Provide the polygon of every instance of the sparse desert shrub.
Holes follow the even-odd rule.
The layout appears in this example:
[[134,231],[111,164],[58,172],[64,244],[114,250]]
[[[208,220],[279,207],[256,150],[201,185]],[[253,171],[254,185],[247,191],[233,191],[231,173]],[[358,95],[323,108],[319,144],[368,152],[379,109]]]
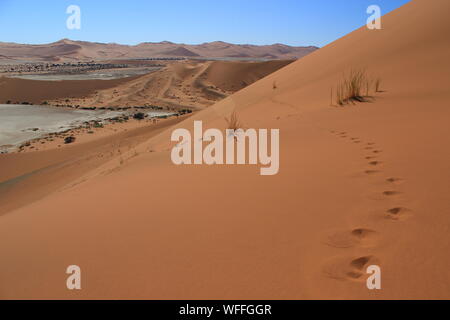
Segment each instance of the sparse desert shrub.
[[366,79],[365,84],[365,96],[368,97],[369,95],[372,82],[372,80],[368,79]]
[[224,119],[226,120],[228,125],[227,128],[230,129],[234,130],[241,129],[242,127],[242,126],[241,122],[240,122],[238,117],[236,111],[235,112],[234,110],[229,119],[227,118]]
[[330,99],[330,105],[333,105],[333,87],[331,88]]
[[[375,83],[373,91],[378,92],[381,81],[379,77],[375,81],[369,77],[364,69],[352,69],[348,74],[344,74],[343,78],[337,85],[335,94],[335,98],[337,105],[341,106],[345,105],[349,103],[362,102],[366,102],[371,97],[370,94],[373,83]],[[333,88],[332,90],[332,96],[333,94]]]
[[364,70],[352,70],[349,75],[347,79],[343,82],[345,83],[344,94],[345,99],[350,100],[350,101],[355,100],[359,101],[363,100],[362,88],[367,78]]
[[143,120],[145,118],[145,114],[141,112],[137,112],[139,113],[135,113],[133,116],[133,118],[139,120]]
[[76,138],[73,136],[68,136],[70,137],[66,137],[64,140],[64,143],[67,144],[69,144],[75,142]]
[[381,84],[381,79],[379,78],[378,77],[375,81],[375,92],[381,92],[380,88]]
[[182,109],[178,111],[179,116],[180,115],[189,114],[193,112],[191,109]]
[[336,90],[336,101],[338,105],[342,105],[344,104],[343,91],[343,85],[342,83],[338,83]]

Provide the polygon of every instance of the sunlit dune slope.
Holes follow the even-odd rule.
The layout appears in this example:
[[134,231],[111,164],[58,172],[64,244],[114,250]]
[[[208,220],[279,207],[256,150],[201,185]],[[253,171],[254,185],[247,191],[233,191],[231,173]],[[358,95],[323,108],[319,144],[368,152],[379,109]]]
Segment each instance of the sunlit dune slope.
[[[84,176],[60,192],[0,217],[0,292],[1,298],[133,298],[168,299],[307,299],[314,298],[335,299],[450,298],[450,204],[447,197],[450,186],[450,143],[448,74],[450,70],[450,22],[447,18],[450,2],[443,0],[416,0],[382,18],[382,30],[369,30],[364,27],[257,82],[152,138],[136,148],[137,156],[128,155],[123,163],[116,159]],[[280,128],[280,172],[273,176],[259,176],[259,166],[174,166],[170,159],[170,135],[175,126],[192,129],[194,120],[203,120],[203,126],[224,129],[227,125],[226,119],[234,110],[246,128]],[[350,68],[366,68],[368,73],[382,79],[379,93],[370,92],[370,102],[350,104],[343,107],[330,106],[330,91]],[[65,286],[67,265],[78,264],[83,272],[83,290],[75,292],[68,291]],[[366,286],[366,268],[371,265],[381,266],[382,290],[368,290]]]

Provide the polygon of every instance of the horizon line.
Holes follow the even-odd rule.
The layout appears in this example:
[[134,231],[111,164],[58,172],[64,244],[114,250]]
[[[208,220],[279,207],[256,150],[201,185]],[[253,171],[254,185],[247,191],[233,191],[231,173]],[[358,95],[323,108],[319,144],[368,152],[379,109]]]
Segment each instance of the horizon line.
[[56,41],[43,43],[27,43],[13,42],[5,41],[7,42],[0,41],[0,43],[6,44],[8,43],[22,45],[33,45],[37,46],[42,45],[48,45],[53,44],[64,41],[81,42],[103,44],[107,45],[112,44],[132,47],[144,44],[170,44],[181,45],[198,46],[206,44],[217,43],[221,43],[239,46],[256,46],[256,47],[280,45],[295,48],[315,48],[320,49],[321,47],[314,45],[303,45],[299,46],[295,45],[291,45],[279,42],[270,44],[262,44],[240,43],[235,43],[218,40],[200,43],[179,43],[166,40],[161,41],[157,42],[147,41],[140,42],[136,44],[127,44],[115,42],[87,41],[89,40],[76,40],[68,38],[63,38]]

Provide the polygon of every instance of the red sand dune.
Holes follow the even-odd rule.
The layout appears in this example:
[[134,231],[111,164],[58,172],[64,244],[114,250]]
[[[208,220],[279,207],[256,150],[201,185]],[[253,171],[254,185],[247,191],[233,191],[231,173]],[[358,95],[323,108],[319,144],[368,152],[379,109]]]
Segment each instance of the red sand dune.
[[[194,120],[202,119],[205,127],[226,128],[226,118],[235,110],[246,128],[280,128],[280,174],[273,176],[260,176],[256,166],[174,166],[170,160],[170,128],[137,147],[138,154],[121,164],[118,158],[80,178],[77,184],[68,183],[67,188],[0,217],[0,298],[59,298],[242,299],[305,299],[316,298],[335,299],[450,298],[450,204],[447,197],[450,186],[450,143],[448,74],[450,70],[450,22],[447,18],[450,2],[445,0],[416,0],[382,18],[383,30],[360,29],[251,85],[175,126],[191,129]],[[330,107],[330,89],[342,78],[342,72],[361,66],[382,78],[381,93],[376,93],[374,101],[339,107]],[[378,264],[382,271],[382,290],[369,291],[365,284],[365,267]],[[82,291],[66,290],[66,266],[78,264],[82,270]]]
[[[70,99],[69,103],[73,105],[118,107],[150,104],[169,107],[186,107],[200,109],[209,106],[292,62],[292,60],[276,60],[260,62],[190,61],[175,62],[162,69],[129,81],[124,81],[116,86],[92,92],[86,96],[80,96],[74,99]],[[65,98],[51,102],[64,104]]]

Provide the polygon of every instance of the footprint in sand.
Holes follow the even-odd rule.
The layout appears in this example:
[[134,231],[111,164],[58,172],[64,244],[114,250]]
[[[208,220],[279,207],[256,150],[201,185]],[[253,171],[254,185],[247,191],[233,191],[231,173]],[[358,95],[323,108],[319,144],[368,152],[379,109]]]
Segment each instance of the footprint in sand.
[[383,193],[381,193],[385,196],[393,196],[401,194],[401,192],[395,191],[383,191]]
[[348,248],[357,246],[366,247],[373,247],[376,243],[378,239],[378,233],[373,230],[365,228],[356,228],[350,231],[338,232],[333,234],[326,239],[325,243],[330,246],[338,248]]
[[373,150],[372,152],[376,154],[378,154],[382,152],[381,150]]
[[381,164],[381,162],[379,161],[373,161],[369,162],[369,165],[373,166],[377,166]]
[[366,270],[368,266],[373,265],[379,265],[379,261],[376,257],[371,255],[370,255],[353,258],[340,258],[336,259],[325,266],[323,270],[325,275],[329,277],[334,279],[354,281],[365,281]]
[[377,170],[365,170],[365,173],[369,175],[372,175],[378,173],[380,172]]
[[375,193],[368,196],[369,199],[374,200],[380,201],[381,200],[385,200],[391,198],[398,198],[396,197],[402,194],[402,193],[398,191],[391,190],[387,190],[380,193]]
[[386,217],[387,219],[396,220],[402,220],[406,219],[409,215],[411,211],[412,210],[402,207],[394,207],[392,208],[387,210],[386,213]]
[[403,180],[399,178],[392,177],[385,180],[388,182],[394,184],[400,184]]

